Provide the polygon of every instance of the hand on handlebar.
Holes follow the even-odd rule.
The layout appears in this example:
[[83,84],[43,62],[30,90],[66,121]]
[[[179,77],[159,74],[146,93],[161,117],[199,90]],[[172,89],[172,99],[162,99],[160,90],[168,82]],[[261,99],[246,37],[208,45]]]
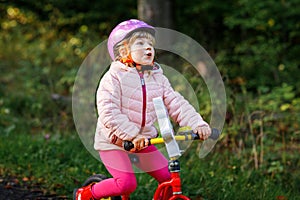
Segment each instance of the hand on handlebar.
[[205,140],[208,139],[212,132],[210,127],[208,126],[199,126],[197,127],[192,131],[197,134],[198,134],[201,140]]
[[129,151],[133,151],[132,152],[138,151],[148,146],[149,145],[149,141],[148,138],[144,137],[146,136],[138,135],[137,137],[132,140],[132,142],[134,146],[134,148]]
[[[203,140],[201,141],[208,139],[208,138],[215,141],[219,138],[221,131],[216,128],[212,128],[212,129],[208,126],[201,126],[203,127],[198,127],[193,130],[189,130],[177,133],[179,134],[175,136],[175,140],[177,141],[198,140]],[[133,139],[132,141],[128,141],[128,140],[123,141],[123,146],[126,151],[136,152],[152,144],[159,144],[165,142],[162,138],[158,138],[148,139],[143,136],[140,135],[134,139],[136,144],[140,144],[138,148],[135,148],[135,144],[133,143]],[[193,134],[190,132],[194,132]]]

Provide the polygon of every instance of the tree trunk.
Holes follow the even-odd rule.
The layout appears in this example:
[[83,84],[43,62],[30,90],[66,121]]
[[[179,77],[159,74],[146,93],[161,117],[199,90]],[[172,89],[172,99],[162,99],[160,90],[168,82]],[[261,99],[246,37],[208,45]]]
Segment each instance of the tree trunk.
[[[172,29],[174,24],[173,23],[173,13],[172,0],[138,0],[138,18],[143,21],[155,27]],[[157,29],[156,36],[156,42],[160,44],[160,46],[167,48],[168,47],[173,44],[174,39],[173,39],[172,35],[168,34],[168,32]],[[157,55],[160,55],[160,61],[164,61],[164,53],[162,52],[156,52]]]
[[153,26],[167,28],[171,28],[173,27],[172,6],[172,1],[170,0],[138,0],[138,18]]

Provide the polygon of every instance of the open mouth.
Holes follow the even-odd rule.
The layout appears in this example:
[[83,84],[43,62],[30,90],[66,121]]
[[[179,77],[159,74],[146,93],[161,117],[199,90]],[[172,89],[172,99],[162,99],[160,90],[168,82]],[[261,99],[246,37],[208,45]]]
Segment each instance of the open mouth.
[[146,54],[146,55],[150,57],[151,55],[152,57],[152,53],[150,52]]

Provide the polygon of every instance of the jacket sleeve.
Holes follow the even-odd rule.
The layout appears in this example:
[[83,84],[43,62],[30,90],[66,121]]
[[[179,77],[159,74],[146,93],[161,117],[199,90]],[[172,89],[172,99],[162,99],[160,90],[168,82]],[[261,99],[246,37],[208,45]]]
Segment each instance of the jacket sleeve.
[[163,76],[164,96],[164,102],[168,110],[170,117],[181,126],[188,126],[194,129],[199,126],[208,126],[207,122],[205,122],[201,116],[187,100],[180,94],[173,89],[167,77]]
[[101,80],[97,92],[96,100],[97,104],[98,116],[98,123],[101,123],[101,126],[104,127],[105,132],[100,134],[105,134],[107,138],[111,140],[116,136],[123,140],[131,140],[139,134],[139,129],[134,123],[130,121],[126,115],[122,114],[121,109],[121,98],[120,85],[119,81],[115,75],[113,75],[108,71]]

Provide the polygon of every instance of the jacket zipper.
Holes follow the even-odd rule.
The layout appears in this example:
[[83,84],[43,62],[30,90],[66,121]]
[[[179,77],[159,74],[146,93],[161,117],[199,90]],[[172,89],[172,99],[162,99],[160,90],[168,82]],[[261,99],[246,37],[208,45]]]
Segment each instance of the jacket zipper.
[[141,127],[143,128],[145,126],[146,116],[146,87],[145,83],[144,76],[143,72],[139,72],[140,80],[141,80],[142,90],[142,95],[143,99],[142,100],[142,120]]

